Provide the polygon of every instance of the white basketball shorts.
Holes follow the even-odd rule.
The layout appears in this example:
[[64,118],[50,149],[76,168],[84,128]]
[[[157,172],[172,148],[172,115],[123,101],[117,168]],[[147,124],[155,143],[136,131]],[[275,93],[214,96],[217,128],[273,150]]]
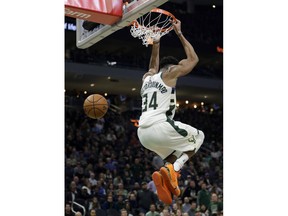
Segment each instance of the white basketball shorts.
[[203,142],[205,137],[203,132],[187,124],[181,122],[168,119],[167,121],[155,124],[149,127],[145,128],[139,127],[137,131],[138,137],[142,145],[146,148],[154,152],[159,155],[163,159],[164,159],[173,153],[177,158],[184,152],[189,151],[193,151],[195,148],[195,153],[198,151]]

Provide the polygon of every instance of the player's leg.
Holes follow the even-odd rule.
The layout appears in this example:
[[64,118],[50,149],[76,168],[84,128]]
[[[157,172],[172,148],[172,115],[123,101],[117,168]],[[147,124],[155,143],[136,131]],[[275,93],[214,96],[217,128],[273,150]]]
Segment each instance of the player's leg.
[[180,189],[178,185],[178,179],[180,176],[180,171],[184,164],[195,154],[195,150],[191,151],[188,151],[182,154],[178,159],[176,155],[173,155],[175,154],[168,156],[169,157],[165,160],[167,161],[164,166],[160,168],[160,172],[162,175],[166,185],[167,185],[168,188],[174,195],[179,196],[181,193]]
[[[166,159],[165,157],[165,161],[172,164],[176,162],[177,159],[181,159],[179,158],[181,157],[178,157],[174,154],[169,155]],[[184,153],[187,154],[189,159],[190,158],[195,154],[195,153],[194,149],[193,151],[188,151]],[[181,161],[185,160],[185,162],[183,164],[186,162],[186,157],[185,159],[183,158],[184,159],[181,158],[182,159]],[[181,166],[180,170],[182,168]],[[178,168],[177,171],[179,170]]]
[[[158,124],[144,129],[138,128],[138,136],[143,146],[159,155],[163,159],[168,162],[164,167],[161,167],[160,172],[163,178],[164,182],[168,188],[174,195],[179,196],[181,192],[178,186],[178,178],[180,175],[180,171],[186,161],[194,155],[199,149],[203,142],[204,138],[204,133],[189,125],[176,121],[171,120],[163,123],[164,124]],[[202,137],[199,134],[203,135]]]
[[[172,162],[169,163],[173,163],[174,170],[177,172],[181,170],[183,166],[190,158],[194,156],[199,149],[203,143],[205,137],[203,132],[199,130],[197,130],[197,135],[193,136],[195,137],[195,149],[192,151],[185,151],[182,155],[181,152],[179,157],[177,157],[177,154],[176,151],[174,156],[177,158]],[[179,156],[179,153],[178,154]]]
[[[168,162],[164,166],[160,168],[160,171],[166,184],[169,189],[174,195],[179,196],[181,192],[178,185],[178,179],[180,175],[180,172],[184,164],[198,151],[204,140],[204,133],[201,131],[196,129],[191,126],[184,124],[180,122],[173,122],[173,126],[177,132],[181,131],[178,136],[175,132],[173,140],[174,139],[175,141],[175,137],[178,137],[179,144],[175,143],[175,151],[164,160]],[[187,136],[183,136],[184,133]]]
[[[152,128],[138,128],[137,132],[138,134],[139,139],[144,147],[154,152],[158,155],[163,159],[175,151],[168,148],[163,148],[162,146],[166,146],[164,142],[161,146],[161,143],[158,139],[162,136],[161,134],[155,135],[155,128],[151,127]],[[167,186],[166,185],[161,173],[159,171],[155,171],[152,175],[152,178],[155,185],[157,191],[157,195],[159,199],[160,200],[164,203],[169,205],[172,204],[172,195]],[[157,127],[158,131],[160,126]]]

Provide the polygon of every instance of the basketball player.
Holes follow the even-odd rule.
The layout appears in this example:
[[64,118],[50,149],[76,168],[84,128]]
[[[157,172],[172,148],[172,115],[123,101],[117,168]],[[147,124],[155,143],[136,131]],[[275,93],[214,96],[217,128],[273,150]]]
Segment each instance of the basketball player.
[[156,171],[151,175],[157,189],[157,193],[160,200],[167,204],[172,204],[172,194],[179,196],[181,192],[178,186],[178,180],[182,166],[198,151],[204,140],[204,133],[196,128],[178,121],[173,120],[176,107],[176,85],[178,77],[184,76],[191,72],[198,62],[198,57],[192,46],[185,38],[181,31],[181,22],[178,20],[172,24],[175,32],[179,38],[186,54],[186,58],[180,61],[171,56],[165,57],[159,62],[160,37],[153,39],[152,52],[149,65],[149,71],[144,74],[141,91],[142,103],[142,113],[139,121],[138,136],[140,141],[143,146],[159,155],[166,163],[159,171]]

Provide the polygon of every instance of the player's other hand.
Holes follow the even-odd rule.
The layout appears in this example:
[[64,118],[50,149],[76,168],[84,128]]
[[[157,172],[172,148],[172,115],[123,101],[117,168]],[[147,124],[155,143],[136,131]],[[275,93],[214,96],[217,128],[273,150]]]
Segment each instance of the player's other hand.
[[181,33],[181,21],[177,19],[176,18],[176,22],[172,22],[173,27],[176,34],[179,35],[177,34]]

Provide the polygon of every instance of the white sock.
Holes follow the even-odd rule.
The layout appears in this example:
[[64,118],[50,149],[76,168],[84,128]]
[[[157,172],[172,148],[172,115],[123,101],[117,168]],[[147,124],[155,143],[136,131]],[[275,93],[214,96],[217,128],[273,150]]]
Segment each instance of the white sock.
[[184,153],[174,162],[173,166],[175,171],[178,172],[181,168],[182,170],[183,165],[187,162],[189,158],[187,154],[185,153]]

